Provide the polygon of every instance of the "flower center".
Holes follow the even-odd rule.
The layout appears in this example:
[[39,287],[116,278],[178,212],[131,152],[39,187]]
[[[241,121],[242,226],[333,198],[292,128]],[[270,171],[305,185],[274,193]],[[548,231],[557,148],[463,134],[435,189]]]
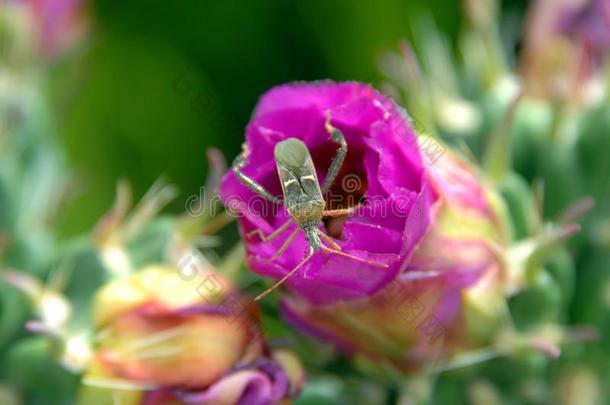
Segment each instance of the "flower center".
[[[363,164],[364,158],[364,149],[350,143],[345,160],[330,189],[324,196],[326,203],[326,209],[331,210],[351,208],[364,203],[368,184],[367,175]],[[329,143],[316,148],[310,151],[316,168],[324,170],[318,175],[322,183],[326,177],[327,171],[336,153],[336,144]],[[342,239],[343,226],[348,216],[344,216],[324,218],[324,224],[326,233],[336,239]]]

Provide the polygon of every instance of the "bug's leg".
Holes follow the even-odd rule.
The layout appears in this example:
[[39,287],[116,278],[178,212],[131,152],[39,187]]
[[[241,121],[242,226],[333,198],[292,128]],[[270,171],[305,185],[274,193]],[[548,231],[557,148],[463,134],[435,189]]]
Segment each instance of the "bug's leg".
[[360,203],[358,205],[351,207],[343,209],[327,210],[323,212],[323,217],[336,217],[345,215],[349,215],[355,212],[360,207]]
[[341,251],[342,249],[330,236],[321,231],[320,230],[319,234],[321,238],[331,245],[334,250]]
[[250,153],[245,144],[244,144],[243,148],[244,148],[243,152],[236,157],[233,163],[232,168],[233,171],[242,184],[243,184],[262,197],[271,202],[281,205],[283,204],[282,199],[277,197],[272,194],[259,184],[253,179],[242,172],[242,170],[246,163],[248,155]]
[[274,231],[268,235],[266,235],[262,232],[260,228],[258,228],[246,234],[246,238],[250,238],[255,235],[258,235],[260,239],[264,242],[268,242],[276,238],[288,228],[293,221],[292,220],[288,220]]
[[307,261],[311,259],[315,252],[312,248],[307,255],[299,264],[283,277],[272,286],[257,296],[254,300],[257,301],[263,298],[267,295],[272,291],[282,284],[289,278],[297,272]]
[[[351,207],[343,209],[327,210],[323,212],[323,218],[329,218],[345,216],[349,215],[355,212],[360,207],[360,203],[358,205]],[[320,233],[321,237],[329,243],[334,249],[339,250],[343,250],[334,240],[331,236],[321,231]]]
[[344,162],[347,151],[347,144],[344,135],[339,129],[332,127],[330,120],[330,112],[327,112],[327,117],[325,127],[333,142],[339,145],[339,147],[334,158],[333,159],[322,187],[322,194],[325,194],[330,189]]
[[371,261],[354,256],[339,250],[332,249],[322,245],[321,249],[326,252],[331,254],[335,254],[349,258],[354,260],[357,261],[368,264],[376,267],[385,268],[389,267],[387,264],[373,261]]
[[263,261],[267,262],[271,262],[275,260],[285,252],[285,251],[290,245],[297,235],[300,230],[301,229],[295,229],[289,236],[280,248],[276,252],[273,256],[267,259],[263,259]]

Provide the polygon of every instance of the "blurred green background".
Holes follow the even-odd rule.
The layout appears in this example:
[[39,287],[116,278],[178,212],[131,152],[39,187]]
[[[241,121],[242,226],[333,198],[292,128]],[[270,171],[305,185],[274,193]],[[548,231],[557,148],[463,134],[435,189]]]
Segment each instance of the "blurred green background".
[[[180,187],[181,195],[172,209],[178,211],[186,197],[198,191],[204,180],[206,167],[205,149],[215,145],[230,159],[237,153],[243,138],[243,131],[258,97],[270,87],[284,82],[315,79],[356,80],[375,83],[379,77],[377,62],[382,53],[396,49],[401,38],[413,40],[411,25],[420,15],[431,15],[445,35],[454,40],[460,27],[462,8],[459,1],[386,0],[382,1],[326,0],[291,2],[280,0],[254,1],[180,1],[171,5],[159,0],[121,2],[100,0],[89,4],[94,26],[76,64],[68,62],[57,68],[53,99],[58,119],[58,133],[68,152],[71,166],[79,174],[75,182],[77,193],[61,221],[62,232],[67,235],[87,230],[112,203],[117,178],[128,178],[138,197],[162,174]],[[526,2],[504,2],[504,15],[519,16]]]
[[[480,154],[489,131],[502,119],[506,106],[495,91],[469,83],[468,66],[480,65],[490,54],[482,51],[478,60],[460,60],[459,34],[465,32],[464,0],[407,0],[225,1],[184,0],[173,4],[156,0],[126,2],[99,0],[87,3],[91,21],[87,37],[78,48],[52,63],[49,93],[56,133],[66,152],[72,176],[69,206],[60,208],[60,229],[67,246],[55,246],[55,231],[39,213],[53,212],[52,194],[57,183],[44,180],[46,167],[54,168],[54,143],[39,142],[47,127],[44,119],[31,120],[35,125],[22,127],[23,133],[32,133],[30,146],[41,160],[15,159],[15,166],[23,171],[22,177],[7,175],[9,209],[1,209],[13,244],[5,263],[47,281],[59,261],[76,259],[80,272],[75,272],[66,293],[82,316],[95,290],[104,282],[104,266],[92,238],[68,238],[90,231],[112,204],[118,179],[128,179],[134,186],[136,202],[162,174],[181,189],[169,211],[182,213],[188,196],[199,193],[207,174],[206,148],[218,147],[229,161],[239,152],[244,130],[259,96],[274,85],[297,80],[357,80],[380,85],[385,80],[379,69],[381,56],[398,51],[401,40],[409,40],[418,51],[431,49],[422,43],[434,36],[436,26],[454,48],[455,65],[446,68],[464,82],[464,98],[481,112],[483,123],[470,138],[455,136],[453,146],[466,146]],[[536,215],[540,209],[549,221],[580,198],[591,194],[599,205],[583,220],[584,230],[550,259],[541,276],[523,294],[510,298],[509,308],[523,330],[539,324],[593,325],[601,335],[595,344],[567,346],[559,361],[547,363],[539,352],[488,363],[473,371],[446,373],[439,382],[436,396],[445,402],[459,400],[479,376],[495,380],[510,404],[509,398],[552,398],[544,389],[574,388],[564,382],[595,370],[601,382],[610,376],[608,357],[610,331],[608,262],[610,242],[608,160],[609,105],[606,101],[569,117],[568,127],[579,135],[575,142],[546,137],[555,127],[549,116],[563,112],[550,100],[528,100],[516,118],[511,132],[517,173],[503,183],[502,194],[507,200],[519,239],[536,236],[548,228]],[[21,326],[32,310],[24,297],[1,283],[0,321],[6,321],[7,362],[0,375],[46,404],[54,388],[63,396],[78,382],[49,360],[39,361],[47,353],[40,337],[31,337]],[[510,65],[518,53],[524,13],[530,1],[502,1],[500,41],[492,43],[513,48],[504,53]],[[155,261],[166,239],[145,236],[132,246],[137,263],[140,248],[146,261]],[[272,323],[280,324],[274,301],[262,305]],[[174,223],[161,221],[151,234],[173,231]],[[345,377],[344,363],[330,364],[329,370]],[[528,384],[541,389],[533,393],[520,391]],[[421,119],[420,113],[409,104],[409,111]],[[46,81],[48,65],[40,64]],[[542,184],[548,198],[541,200]],[[362,380],[354,379],[354,386],[360,387]],[[32,116],[41,113],[33,107]]]

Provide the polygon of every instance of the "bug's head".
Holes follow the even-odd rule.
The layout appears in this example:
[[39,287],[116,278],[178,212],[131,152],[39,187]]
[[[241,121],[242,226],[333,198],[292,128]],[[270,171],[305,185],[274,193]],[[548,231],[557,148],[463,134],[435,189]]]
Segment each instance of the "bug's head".
[[320,250],[322,245],[320,237],[318,228],[316,226],[312,226],[305,229],[304,229],[306,237],[307,240],[310,247],[311,248],[316,252]]
[[298,171],[302,169],[306,165],[308,160],[310,160],[310,155],[306,145],[300,140],[296,138],[288,138],[277,143],[274,149],[274,156],[275,160],[291,170]]

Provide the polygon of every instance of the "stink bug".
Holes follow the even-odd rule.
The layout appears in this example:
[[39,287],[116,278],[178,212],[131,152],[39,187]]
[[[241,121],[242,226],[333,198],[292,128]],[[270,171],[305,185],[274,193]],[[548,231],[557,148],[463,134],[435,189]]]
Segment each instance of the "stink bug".
[[[317,251],[322,251],[343,256],[378,267],[387,268],[387,264],[370,261],[343,252],[340,246],[329,236],[322,232],[319,228],[323,218],[347,215],[353,212],[356,207],[332,210],[326,210],[326,203],[323,196],[331,187],[343,164],[347,151],[347,144],[341,131],[330,124],[330,116],[328,114],[325,127],[332,141],[339,146],[330,166],[324,184],[320,186],[309,150],[303,142],[296,138],[289,138],[277,143],[274,150],[274,158],[283,193],[283,198],[276,197],[253,179],[242,172],[249,154],[246,148],[235,160],[232,167],[234,173],[243,184],[262,197],[273,203],[283,205],[292,218],[267,236],[259,228],[246,235],[247,239],[257,234],[264,242],[273,240],[285,231],[294,221],[298,226],[280,248],[269,260],[275,260],[285,251],[295,238],[300,230],[304,232],[309,246],[309,251],[301,262],[271,287],[256,297],[255,301],[261,299],[284,282],[306,263]],[[330,246],[325,245],[323,240]]]

